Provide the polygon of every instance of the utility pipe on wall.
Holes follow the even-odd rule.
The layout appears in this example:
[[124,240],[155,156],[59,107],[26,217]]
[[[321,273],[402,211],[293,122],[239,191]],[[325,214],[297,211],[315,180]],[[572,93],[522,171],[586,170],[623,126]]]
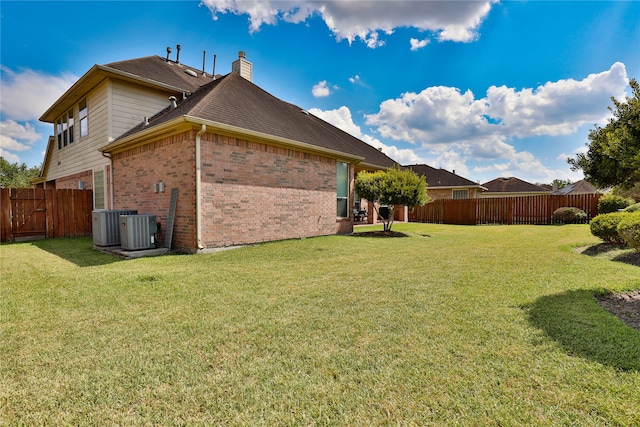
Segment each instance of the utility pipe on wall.
[[203,249],[202,242],[202,231],[201,208],[201,136],[205,133],[207,128],[205,124],[202,124],[200,131],[196,135],[196,208],[196,218],[197,248],[199,250]]

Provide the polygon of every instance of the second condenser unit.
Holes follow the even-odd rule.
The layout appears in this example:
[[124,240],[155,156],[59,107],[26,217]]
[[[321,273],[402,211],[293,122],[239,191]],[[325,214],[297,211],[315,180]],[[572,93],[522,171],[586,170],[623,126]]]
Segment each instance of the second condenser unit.
[[122,249],[129,250],[138,250],[155,248],[155,235],[157,228],[156,216],[145,214],[143,215],[121,215],[119,220],[120,228],[120,242]]

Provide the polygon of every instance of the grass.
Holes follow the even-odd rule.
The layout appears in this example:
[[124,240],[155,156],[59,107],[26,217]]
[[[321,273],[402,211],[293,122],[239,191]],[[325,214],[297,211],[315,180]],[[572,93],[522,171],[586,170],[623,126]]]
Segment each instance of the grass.
[[458,425],[467,426],[508,425],[640,426],[640,333],[602,310],[593,295],[640,288],[640,267],[575,252],[574,247],[598,244],[586,226],[462,226],[395,224],[393,229],[411,234],[405,238],[337,236],[279,242],[205,255],[174,255],[125,261],[91,250],[91,239],[49,240],[0,246],[0,425]]

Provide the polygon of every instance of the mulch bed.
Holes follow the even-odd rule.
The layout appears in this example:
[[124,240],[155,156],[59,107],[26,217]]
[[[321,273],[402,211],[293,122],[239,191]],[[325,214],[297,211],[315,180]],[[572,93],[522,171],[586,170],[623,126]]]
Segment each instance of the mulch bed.
[[[601,296],[597,298],[600,305],[606,310],[624,322],[631,327],[640,331],[640,289],[637,290],[618,294]],[[584,248],[576,248],[577,251],[585,255],[610,259],[611,261],[620,262],[640,267],[640,253],[633,251],[629,251],[622,247],[605,243],[601,243]]]
[[597,298],[598,301],[603,308],[623,321],[631,327],[640,331],[640,289],[634,291],[620,294],[614,294]]

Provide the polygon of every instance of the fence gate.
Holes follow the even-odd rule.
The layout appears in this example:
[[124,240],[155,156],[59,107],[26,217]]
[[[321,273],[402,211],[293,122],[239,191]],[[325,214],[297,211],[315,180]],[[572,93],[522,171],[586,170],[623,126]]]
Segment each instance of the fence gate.
[[92,236],[92,223],[91,219],[92,205],[92,190],[59,189],[42,189],[25,188],[21,189],[0,189],[0,242],[41,238]]
[[47,207],[45,189],[11,189],[10,195],[11,211],[11,234],[14,240],[19,240],[35,238],[45,238],[47,234]]

